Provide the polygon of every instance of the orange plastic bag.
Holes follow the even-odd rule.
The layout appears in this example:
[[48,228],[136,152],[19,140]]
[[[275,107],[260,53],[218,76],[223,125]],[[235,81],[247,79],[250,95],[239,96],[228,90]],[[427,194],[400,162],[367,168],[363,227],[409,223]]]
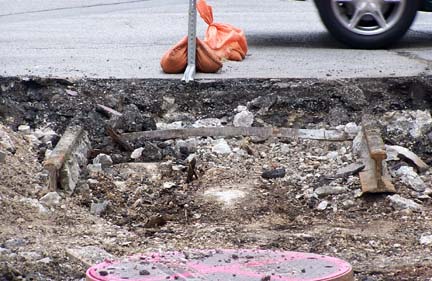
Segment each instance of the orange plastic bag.
[[197,9],[201,17],[209,26],[206,32],[204,42],[208,44],[209,47],[213,49],[220,58],[229,60],[240,61],[244,59],[248,50],[247,40],[243,30],[235,27],[229,24],[219,23],[213,23],[213,14],[212,7],[208,5],[205,0],[198,0],[197,5]]
[[[169,74],[180,73],[184,72],[187,66],[187,51],[188,45],[187,36],[186,36],[174,46],[165,53],[162,58],[160,63],[162,68],[164,72]],[[221,67],[222,69],[222,64],[219,58],[212,49],[209,48],[206,43],[201,40],[197,38],[197,42],[196,65],[197,71],[207,73],[213,73],[217,72]]]

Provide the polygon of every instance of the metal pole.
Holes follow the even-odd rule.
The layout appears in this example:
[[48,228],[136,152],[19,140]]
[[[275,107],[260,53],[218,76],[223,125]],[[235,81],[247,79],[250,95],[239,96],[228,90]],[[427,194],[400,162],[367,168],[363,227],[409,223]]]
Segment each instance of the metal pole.
[[197,17],[196,4],[196,0],[189,0],[188,31],[188,65],[183,76],[182,80],[188,82],[194,80],[196,71],[196,33]]

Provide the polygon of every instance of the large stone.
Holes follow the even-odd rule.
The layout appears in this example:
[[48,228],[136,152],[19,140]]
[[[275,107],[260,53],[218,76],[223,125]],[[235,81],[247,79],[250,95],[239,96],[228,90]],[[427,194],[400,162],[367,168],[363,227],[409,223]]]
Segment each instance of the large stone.
[[399,177],[400,181],[406,185],[410,188],[418,192],[422,192],[425,191],[426,187],[427,187],[425,183],[421,178],[414,170],[414,168],[406,166],[402,166],[397,170],[395,171],[395,175]]
[[270,179],[281,178],[285,177],[286,173],[286,169],[282,167],[280,168],[278,168],[269,170],[265,170],[261,175],[262,178],[266,179]]
[[115,130],[120,130],[124,132],[136,132],[150,130],[156,130],[157,128],[155,120],[140,110],[137,106],[133,104],[129,104],[124,107],[122,114],[122,116],[117,116],[113,118],[110,122],[112,126]]
[[217,154],[228,154],[232,153],[232,151],[225,139],[218,139],[213,142],[212,152],[216,153]]
[[142,146],[141,155],[137,158],[133,159],[136,160],[137,162],[137,160],[145,162],[150,162],[159,161],[161,160],[163,156],[161,151],[157,146],[150,142],[144,142]]
[[345,133],[346,133],[351,136],[354,137],[357,135],[361,128],[360,126],[357,126],[357,124],[353,122],[352,122],[345,124],[344,129]]
[[109,205],[110,202],[108,201],[104,201],[101,203],[94,203],[94,201],[91,205],[90,213],[93,215],[100,216],[104,213]]
[[401,158],[413,165],[421,172],[428,171],[429,167],[425,162],[414,153],[408,149],[400,146],[394,145],[386,145],[387,154],[387,161],[390,160],[398,160],[398,158]]
[[39,200],[42,204],[48,207],[54,207],[60,204],[61,198],[61,196],[56,192],[49,192],[41,198]]
[[322,211],[326,209],[328,207],[329,203],[328,201],[324,200],[321,202],[320,202],[316,208],[317,210]]
[[115,260],[115,256],[105,251],[105,250],[95,246],[85,246],[87,247],[83,247],[67,249],[66,252],[69,256],[73,258],[82,263],[88,267],[92,266],[92,265],[100,263],[107,259],[111,260]]
[[110,156],[106,154],[100,153],[102,154],[98,154],[93,160],[93,164],[101,164],[102,169],[104,169],[110,167],[113,163],[113,162]]
[[35,136],[41,141],[46,144],[51,143],[57,138],[59,137],[57,133],[52,129],[48,127],[44,128],[39,128],[34,131],[33,134]]
[[39,214],[44,216],[48,214],[49,214],[49,210],[44,206],[36,199],[28,198],[23,198],[19,201],[34,208],[38,211]]
[[8,133],[4,130],[3,131],[1,125],[0,127],[0,148],[3,149],[4,149],[12,153],[15,153],[16,149],[14,144]]
[[320,197],[331,195],[335,195],[345,193],[349,191],[350,190],[346,187],[342,186],[332,186],[328,185],[330,186],[324,186],[320,187],[315,190],[315,193]]
[[136,149],[131,153],[131,159],[139,159],[141,156],[144,150],[144,149],[145,148],[141,147]]
[[236,127],[251,127],[254,121],[254,114],[251,112],[247,110],[242,110],[244,111],[241,111],[234,116],[233,125]]
[[31,130],[30,126],[26,125],[19,125],[18,127],[18,131],[24,134],[29,134]]
[[414,211],[420,211],[423,209],[422,205],[421,205],[417,203],[412,200],[405,198],[397,194],[393,195],[391,195],[387,196],[387,198],[394,209],[399,210],[408,209]]

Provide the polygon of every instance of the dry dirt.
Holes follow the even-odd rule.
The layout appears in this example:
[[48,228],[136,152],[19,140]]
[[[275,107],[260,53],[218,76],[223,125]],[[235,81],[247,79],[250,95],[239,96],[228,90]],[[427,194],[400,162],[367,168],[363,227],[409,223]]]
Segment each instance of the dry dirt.
[[[196,138],[188,140],[193,144],[186,153],[178,150],[179,141],[155,142],[154,146],[173,151],[150,163],[134,163],[117,147],[90,120],[86,123],[91,134],[94,150],[91,159],[100,152],[119,155],[113,165],[97,173],[84,171],[76,192],[71,196],[64,196],[59,204],[51,207],[42,206],[38,201],[47,191],[47,176],[40,161],[47,147],[35,144],[29,133],[17,131],[17,125],[28,123],[33,130],[47,124],[61,134],[66,123],[84,121],[81,117],[76,120],[66,101],[77,97],[64,94],[64,87],[73,88],[78,94],[79,101],[72,105],[76,107],[90,95],[84,93],[83,82],[60,87],[57,81],[32,84],[15,81],[16,98],[11,89],[11,80],[6,79],[2,85],[3,99],[0,108],[0,130],[7,132],[16,148],[16,153],[7,152],[5,163],[0,165],[0,280],[81,280],[85,275],[86,266],[66,253],[67,249],[86,246],[96,246],[116,256],[122,256],[151,251],[220,248],[255,248],[313,252],[339,257],[352,263],[357,280],[430,280],[432,276],[432,245],[420,245],[420,236],[432,234],[432,197],[421,197],[395,178],[396,188],[401,195],[414,200],[423,206],[423,211],[399,210],[392,207],[384,194],[359,196],[360,183],[357,175],[334,179],[337,169],[357,161],[352,151],[352,141],[338,142],[269,139],[261,143],[247,138],[226,139],[233,153],[220,155],[212,151],[214,140],[210,138]],[[229,108],[222,110],[217,98],[210,100],[207,95],[213,91],[223,91],[214,83],[209,91],[203,83],[197,91],[208,108],[192,109],[185,108],[185,102],[167,109],[162,100],[155,98],[156,104],[148,102],[146,111],[142,104],[146,99],[134,92],[125,103],[141,104],[138,109],[147,117],[157,116],[158,121],[172,122],[187,115],[186,122],[206,117],[216,117],[230,123],[235,112]],[[325,115],[331,101],[311,98],[292,107],[290,117],[284,117],[278,109],[294,102],[278,98],[271,110],[259,112],[265,105],[265,99],[258,105],[248,105],[262,123],[276,126],[289,125],[320,128],[333,126]],[[402,144],[398,137],[387,133],[385,142],[401,144],[413,149],[430,164],[430,148],[425,148],[424,141],[408,140]],[[317,188],[326,185],[345,186],[347,191],[338,195],[330,195],[318,198],[309,195]],[[187,157],[190,153],[196,157],[198,178],[187,184]],[[263,170],[285,167],[286,177],[267,180],[261,177]],[[401,110],[391,98],[386,98],[381,108],[374,112],[379,115],[392,110]],[[356,109],[350,108],[339,125],[358,120],[362,105]],[[99,216],[90,214],[91,203],[109,201],[107,209]],[[265,88],[297,89],[292,81],[284,85],[274,86],[282,81],[263,81]],[[427,186],[432,188],[431,169],[421,175]],[[417,105],[414,97],[406,107],[426,109],[430,104]],[[94,109],[86,118],[101,120]],[[328,202],[326,210],[318,210],[317,206],[324,201]],[[179,96],[195,90],[179,88]],[[108,88],[117,89],[114,82],[105,82]],[[247,93],[251,101],[257,98],[256,93]],[[246,101],[236,101],[234,105],[246,105]],[[99,101],[104,99],[99,95],[90,97]],[[328,152],[337,152],[337,157],[330,157]],[[111,106],[120,112],[123,106]],[[301,105],[312,108],[300,111]],[[33,94],[43,92],[39,99]],[[82,109],[87,114],[88,103]],[[400,162],[391,162],[396,168]],[[365,102],[370,102],[368,94]]]

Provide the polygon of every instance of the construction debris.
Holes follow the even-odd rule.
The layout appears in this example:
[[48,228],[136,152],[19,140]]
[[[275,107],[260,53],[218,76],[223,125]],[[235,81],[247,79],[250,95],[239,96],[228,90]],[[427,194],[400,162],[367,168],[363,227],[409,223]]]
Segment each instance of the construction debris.
[[290,138],[294,139],[298,138],[303,139],[335,141],[344,141],[353,139],[345,133],[337,130],[325,130],[282,128],[252,127],[203,127],[201,128],[173,129],[174,130],[159,130],[130,133],[123,134],[122,137],[128,140],[163,140],[194,137],[230,137],[251,136],[260,137],[266,139],[270,137],[281,138]]
[[90,142],[88,138],[87,133],[84,129],[78,126],[71,127],[68,127],[55,148],[44,162],[44,166],[49,172],[49,190],[54,191],[59,187],[69,194],[72,194],[79,179],[81,169],[87,164],[87,156],[90,149]]
[[332,186],[328,185],[330,186],[325,186],[319,187],[314,191],[317,196],[320,197],[331,195],[335,195],[345,193],[349,191],[349,190],[347,187],[343,186]]
[[387,196],[387,198],[390,202],[393,208],[398,209],[396,210],[407,209],[414,211],[420,211],[424,208],[419,204],[417,203],[412,200],[405,198],[397,194],[393,194],[395,195]]
[[71,258],[73,258],[82,263],[87,267],[100,263],[108,259],[109,260],[113,260],[117,257],[100,248],[95,246],[85,246],[87,247],[82,247],[67,249],[66,252]]
[[133,149],[131,145],[125,140],[124,141],[123,137],[118,134],[113,128],[109,127],[107,127],[107,132],[114,142],[115,143],[119,145],[124,151],[132,151]]
[[56,192],[49,192],[41,198],[39,200],[42,204],[48,207],[54,207],[60,204],[61,198],[61,196]]
[[407,162],[415,166],[419,171],[419,172],[423,172],[427,171],[430,167],[419,157],[414,153],[408,149],[401,146],[393,145],[386,145],[387,152],[388,151],[394,151],[394,152],[398,157]]
[[362,171],[365,167],[365,164],[361,163],[353,163],[351,164],[350,164],[337,170],[335,177],[336,178],[344,178],[348,177],[352,175],[355,175]]
[[384,161],[387,157],[385,147],[378,128],[375,121],[369,116],[364,116],[362,124],[363,137],[361,155],[365,168],[363,172],[360,172],[360,179],[363,193],[370,192],[374,193],[387,192],[396,193],[395,186],[391,183],[389,173]]
[[404,166],[403,166],[394,172],[396,177],[397,175],[403,184],[404,183],[406,185],[410,188],[418,192],[422,192],[426,190],[427,187],[425,183],[420,177],[414,170],[412,167]]

